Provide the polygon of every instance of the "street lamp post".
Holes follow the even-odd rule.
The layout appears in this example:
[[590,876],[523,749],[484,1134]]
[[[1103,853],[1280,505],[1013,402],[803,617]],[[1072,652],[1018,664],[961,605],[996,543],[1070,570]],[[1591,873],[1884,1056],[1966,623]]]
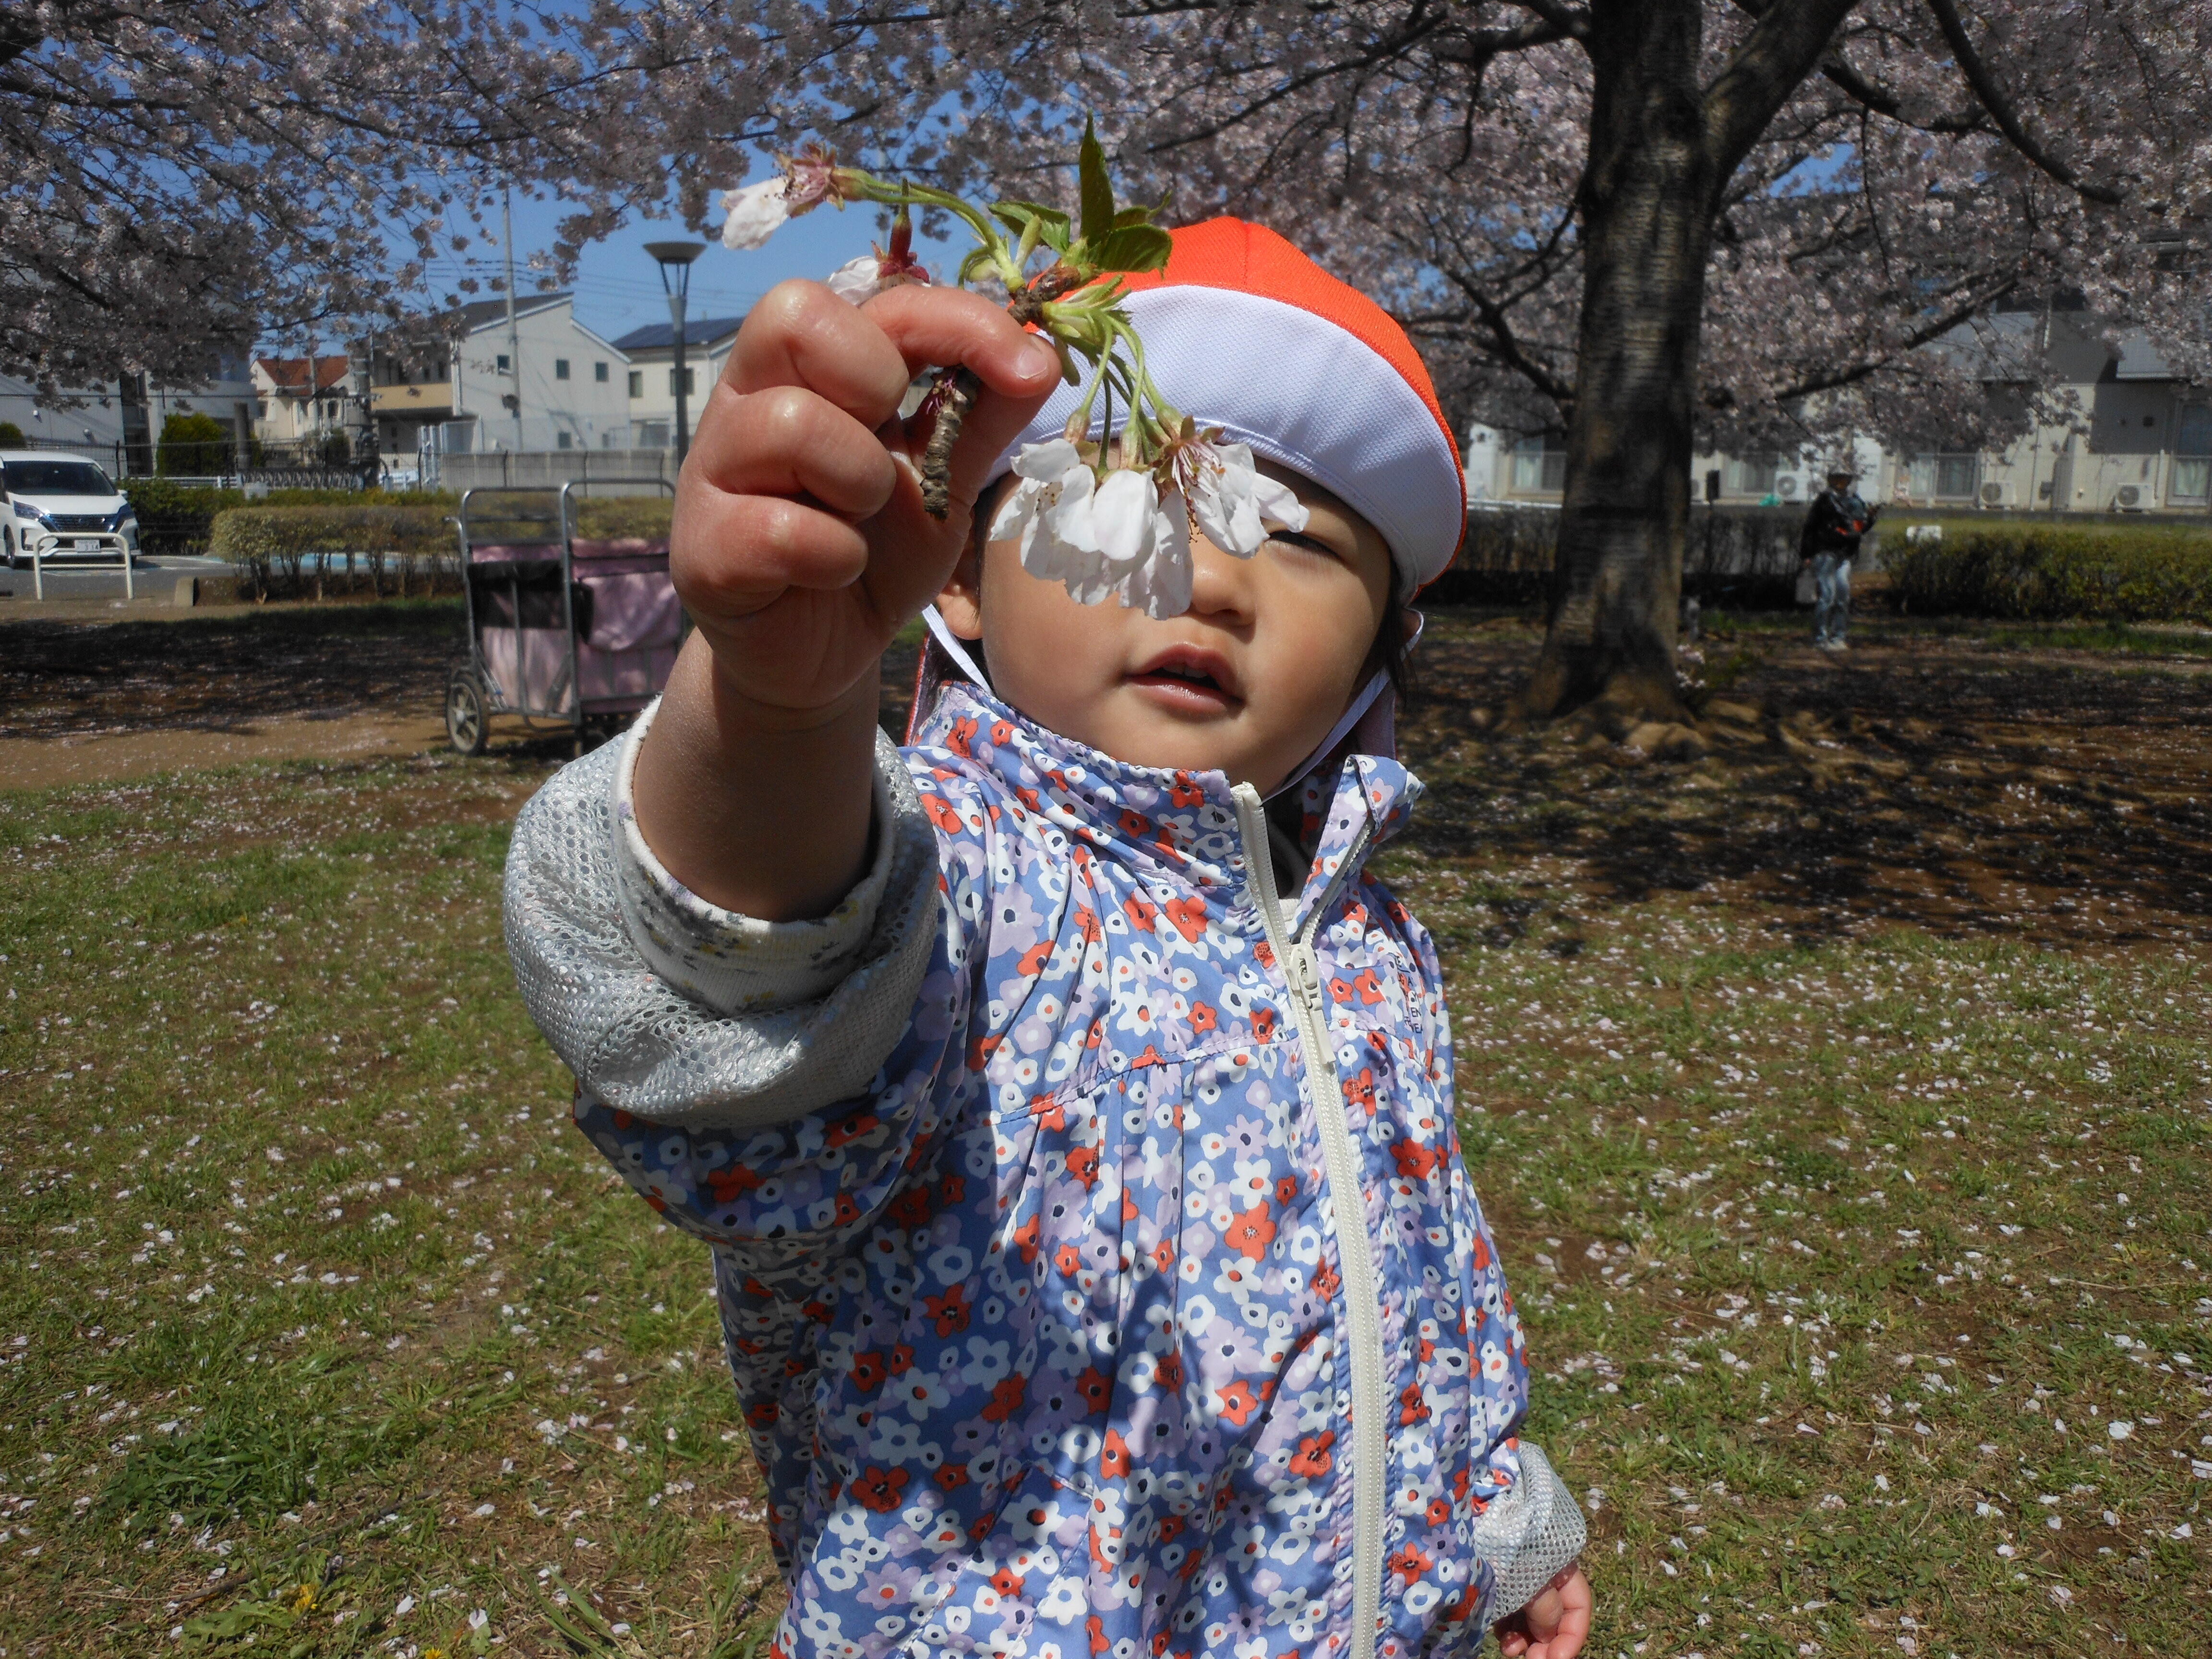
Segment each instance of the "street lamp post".
[[689,439],[685,321],[690,266],[706,248],[703,243],[682,240],[666,240],[646,244],[645,251],[658,262],[669,307],[672,326],[673,385],[676,416],[676,450],[679,471],[688,453]]

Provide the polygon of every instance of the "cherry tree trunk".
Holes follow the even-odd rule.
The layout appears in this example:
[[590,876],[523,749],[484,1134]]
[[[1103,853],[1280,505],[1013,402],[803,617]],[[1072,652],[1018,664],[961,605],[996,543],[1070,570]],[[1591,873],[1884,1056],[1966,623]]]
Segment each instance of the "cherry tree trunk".
[[1586,267],[1577,377],[1568,433],[1564,501],[1547,636],[1522,706],[1538,717],[1599,702],[1630,717],[1682,718],[1674,668],[1680,576],[1690,503],[1692,421],[1706,266],[1717,195],[1726,174],[1712,160],[1698,76],[1701,19],[1699,0],[1596,0],[1590,49],[1595,70],[1589,159],[1578,203]]

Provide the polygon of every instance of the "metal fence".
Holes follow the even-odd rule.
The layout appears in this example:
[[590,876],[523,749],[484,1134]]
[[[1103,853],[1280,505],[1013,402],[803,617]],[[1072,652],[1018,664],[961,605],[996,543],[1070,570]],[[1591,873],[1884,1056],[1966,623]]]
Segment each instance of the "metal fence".
[[595,450],[581,449],[431,454],[424,456],[425,486],[459,494],[475,488],[557,488],[562,484],[619,478],[675,480],[678,468],[674,451],[668,448]]
[[230,440],[155,443],[135,440],[75,441],[46,439],[27,439],[23,448],[77,455],[98,462],[115,481],[156,476],[183,487],[238,489],[248,484],[264,484],[275,489],[356,489],[416,488],[421,481],[415,455],[374,456],[341,434],[324,440],[285,443],[250,442],[241,447]]

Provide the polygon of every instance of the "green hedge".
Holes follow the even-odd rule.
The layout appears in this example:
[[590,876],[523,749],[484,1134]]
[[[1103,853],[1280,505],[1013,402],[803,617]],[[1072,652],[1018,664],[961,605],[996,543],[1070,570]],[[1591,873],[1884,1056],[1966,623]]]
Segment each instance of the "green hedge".
[[1893,527],[1883,559],[1897,602],[1911,614],[1964,616],[2019,621],[2212,621],[2212,532],[2182,526],[2083,526],[1997,522],[1985,526],[1952,525],[1941,542],[1909,543]]
[[[1685,549],[1682,589],[1707,601],[1753,608],[1790,605],[1798,566],[1798,542],[1807,510],[1803,506],[1710,507],[1693,506]],[[1541,605],[1550,593],[1561,514],[1557,508],[1491,505],[1469,512],[1466,536],[1455,562],[1430,592],[1437,601],[1524,605]]]
[[195,554],[206,552],[215,517],[231,508],[325,505],[434,507],[451,514],[459,498],[445,493],[291,489],[272,489],[265,498],[249,503],[242,490],[183,486],[164,478],[142,476],[122,480],[121,489],[136,511],[141,527],[141,546],[146,553]]
[[227,509],[215,516],[207,550],[239,566],[249,586],[259,596],[326,594],[335,587],[356,592],[365,581],[370,593],[381,596],[390,584],[401,597],[451,588],[459,581],[456,544],[449,512],[440,505],[422,505],[419,498],[401,498],[402,505],[356,495],[343,505],[258,505]]

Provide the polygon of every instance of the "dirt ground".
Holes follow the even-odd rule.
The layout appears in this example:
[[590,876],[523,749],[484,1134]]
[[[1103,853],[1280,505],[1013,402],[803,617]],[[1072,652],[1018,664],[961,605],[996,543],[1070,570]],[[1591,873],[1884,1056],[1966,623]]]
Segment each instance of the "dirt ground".
[[[2212,666],[2204,659],[2006,647],[1981,632],[1871,624],[1842,659],[1812,651],[1793,629],[1751,624],[1705,642],[1702,672],[1715,687],[1694,742],[1662,761],[1571,722],[1527,735],[1496,736],[1485,724],[1524,677],[1540,640],[1531,622],[1443,608],[1434,617],[1418,662],[1421,693],[1403,726],[1407,758],[1434,783],[1407,856],[1498,868],[1499,858],[1574,862],[1577,889],[1598,901],[1631,902],[1662,888],[1754,897],[1784,927],[1810,936],[1904,919],[1940,929],[2036,931],[2083,942],[2212,935]],[[256,760],[419,752],[441,744],[441,688],[460,644],[458,607],[434,604],[292,608],[206,619],[0,624],[0,787],[31,787]],[[884,726],[902,730],[916,649],[895,647],[882,677]],[[564,758],[569,741],[502,721],[495,742],[512,756]],[[1501,890],[1495,926],[1510,931],[1534,925]]]
[[1665,888],[1757,898],[1778,926],[1808,937],[1906,919],[1938,931],[1985,930],[2087,942],[2212,936],[2212,679],[2203,659],[2000,647],[1977,632],[1946,634],[1897,625],[1863,629],[1852,652],[1838,659],[1814,650],[1794,631],[1757,628],[1705,646],[1706,672],[1723,682],[1697,732],[1707,754],[1659,762],[1570,722],[1527,736],[1491,737],[1478,727],[1521,681],[1540,638],[1532,623],[1443,617],[1422,648],[1423,696],[1403,733],[1407,760],[1437,781],[1413,843],[1431,858],[1573,859],[1584,891],[1624,902]]
[[276,606],[224,613],[120,621],[0,620],[0,788],[117,781],[174,769],[305,757],[356,758],[420,751],[443,741],[441,690],[461,641],[458,606],[429,604],[363,606]]

